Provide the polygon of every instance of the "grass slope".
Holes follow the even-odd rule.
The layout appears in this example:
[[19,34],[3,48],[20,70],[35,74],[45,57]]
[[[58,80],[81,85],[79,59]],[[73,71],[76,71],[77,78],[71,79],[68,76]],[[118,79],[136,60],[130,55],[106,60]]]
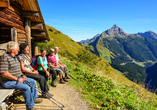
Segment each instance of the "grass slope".
[[42,47],[48,50],[49,49],[54,47],[58,47],[60,52],[63,53],[67,52],[73,56],[77,57],[76,56],[76,53],[77,55],[79,49],[83,49],[83,47],[81,46],[69,37],[56,29],[53,27],[47,25],[46,28],[47,26],[48,33],[50,37],[50,40],[46,45],[45,47],[45,43],[43,43],[39,46]]
[[60,54],[60,58],[68,67],[70,71],[71,76],[72,75],[79,80],[79,83],[77,83],[73,80],[71,79],[70,85],[71,84],[76,87],[78,91],[82,93],[82,97],[92,106],[90,107],[94,109],[107,110],[112,109],[119,110],[126,109],[131,110],[129,109],[137,110],[139,109],[152,110],[156,109],[157,105],[157,99],[156,95],[148,91],[140,86],[129,80],[125,77],[120,74],[124,74],[115,70],[103,59],[93,54],[79,45],[70,38],[54,28],[50,26],[47,26],[47,29],[51,38],[51,39],[47,44],[43,43],[39,43],[39,49],[44,48],[48,50],[54,47],[55,46],[59,47]]

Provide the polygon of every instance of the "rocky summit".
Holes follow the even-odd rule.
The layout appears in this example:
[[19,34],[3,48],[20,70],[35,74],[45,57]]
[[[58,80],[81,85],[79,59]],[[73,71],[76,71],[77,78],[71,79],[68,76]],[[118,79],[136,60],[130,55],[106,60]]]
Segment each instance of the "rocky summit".
[[115,37],[115,34],[122,35],[126,35],[128,34],[124,32],[121,28],[116,25],[113,25],[113,27],[105,31],[106,34],[110,37]]

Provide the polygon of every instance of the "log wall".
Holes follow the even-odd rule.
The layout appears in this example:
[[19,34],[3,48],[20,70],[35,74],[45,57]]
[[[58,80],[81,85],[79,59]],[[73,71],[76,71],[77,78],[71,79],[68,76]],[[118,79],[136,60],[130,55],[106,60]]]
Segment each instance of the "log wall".
[[19,44],[22,43],[28,43],[31,51],[32,49],[32,55],[37,54],[38,54],[38,42],[44,42],[49,39],[48,35],[44,22],[39,6],[38,1],[36,0],[8,0],[8,2],[5,1],[7,0],[0,0],[0,43],[7,42],[11,40],[18,42]]
[[4,43],[6,39],[6,42],[11,39],[11,28],[14,27],[15,27],[17,34],[17,42],[20,43],[25,43],[26,41],[25,29],[24,22],[24,18],[22,18],[20,12],[21,14],[22,9],[20,5],[14,2],[10,2],[11,8],[6,7],[2,8],[0,8],[0,34],[1,40],[2,38]]

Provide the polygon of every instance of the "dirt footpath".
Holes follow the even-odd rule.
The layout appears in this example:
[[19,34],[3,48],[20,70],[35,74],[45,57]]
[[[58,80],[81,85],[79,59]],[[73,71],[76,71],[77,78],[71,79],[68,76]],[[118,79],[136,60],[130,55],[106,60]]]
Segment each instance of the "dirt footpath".
[[[66,106],[62,109],[64,110],[90,110],[89,106],[86,102],[82,100],[79,93],[77,92],[76,91],[72,86],[65,84],[58,84],[56,88],[50,87],[50,91],[48,91],[54,95],[53,98],[60,102],[64,105]],[[39,104],[35,104],[35,108],[38,110],[61,110],[61,109],[51,102],[46,98],[42,98],[43,100],[43,102]],[[24,102],[21,103],[17,102],[19,103],[15,104],[14,105],[15,110],[26,110],[26,108]]]

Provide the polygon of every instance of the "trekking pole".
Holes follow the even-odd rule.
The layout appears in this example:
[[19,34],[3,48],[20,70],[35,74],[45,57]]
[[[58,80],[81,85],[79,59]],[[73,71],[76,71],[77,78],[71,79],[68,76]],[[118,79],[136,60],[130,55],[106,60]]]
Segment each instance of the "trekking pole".
[[[49,94],[45,93],[45,92],[38,88],[36,86],[27,81],[25,81],[29,86],[32,87],[33,89],[36,89],[40,94],[44,95],[45,97],[48,98],[51,102],[58,106],[60,108],[63,110],[63,108],[54,102],[55,101],[64,107],[66,107],[64,105],[53,98]],[[53,99],[54,101],[50,100]],[[46,97],[49,96],[49,97]],[[44,93],[44,94],[43,93]],[[46,94],[46,95],[45,94]]]
[[69,74],[61,69],[62,68],[58,68],[61,70],[66,74],[68,75],[77,82],[79,82],[79,81]]
[[73,79],[78,82],[80,82],[72,76],[70,74],[66,73],[68,75]]
[[25,82],[27,82],[32,86],[39,90],[41,92],[47,95],[54,100],[60,104],[64,107],[66,107],[61,103],[59,102],[55,99],[51,97],[51,96],[40,89],[38,88],[34,85],[27,81]]

